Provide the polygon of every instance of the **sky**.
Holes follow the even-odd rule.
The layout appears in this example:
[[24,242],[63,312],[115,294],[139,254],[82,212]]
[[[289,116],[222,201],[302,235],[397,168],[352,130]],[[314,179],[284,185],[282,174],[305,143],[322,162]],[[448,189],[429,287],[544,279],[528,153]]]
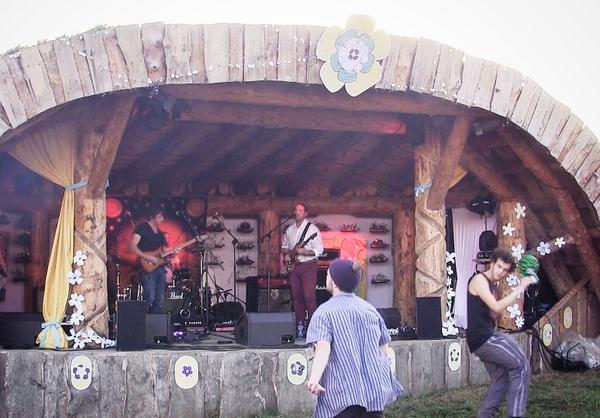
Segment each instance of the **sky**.
[[350,14],[367,14],[376,19],[376,29],[383,29],[393,35],[424,37],[458,48],[474,56],[490,60],[516,69],[536,82],[551,95],[567,105],[600,137],[600,115],[595,102],[600,100],[600,85],[598,78],[600,59],[600,1],[594,0],[431,0],[361,0],[328,1],[323,0],[288,1],[246,0],[191,1],[177,0],[156,1],[152,0],[77,0],[23,0],[17,1],[1,0],[2,22],[0,26],[0,53],[18,45],[32,45],[40,41],[83,32],[98,25],[110,26],[161,21],[168,23],[250,23],[343,26]]

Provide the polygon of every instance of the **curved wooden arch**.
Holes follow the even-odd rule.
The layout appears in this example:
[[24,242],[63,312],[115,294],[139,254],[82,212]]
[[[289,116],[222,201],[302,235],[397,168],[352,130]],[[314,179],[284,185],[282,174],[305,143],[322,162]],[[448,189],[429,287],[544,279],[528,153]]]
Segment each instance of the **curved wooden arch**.
[[[0,144],[10,139],[15,129],[41,113],[73,100],[109,92],[166,84],[202,84],[267,80],[309,84],[321,84],[319,73],[321,63],[314,52],[325,27],[224,24],[196,25],[167,25],[160,23],[115,27],[43,43],[0,58]],[[392,36],[392,52],[383,62],[383,77],[375,88],[391,91],[417,92],[447,101],[485,110],[511,121],[530,134],[571,174],[600,213],[600,184],[595,174],[600,167],[600,143],[588,127],[563,104],[553,98],[530,79],[513,69],[468,55],[457,49],[426,39]]]

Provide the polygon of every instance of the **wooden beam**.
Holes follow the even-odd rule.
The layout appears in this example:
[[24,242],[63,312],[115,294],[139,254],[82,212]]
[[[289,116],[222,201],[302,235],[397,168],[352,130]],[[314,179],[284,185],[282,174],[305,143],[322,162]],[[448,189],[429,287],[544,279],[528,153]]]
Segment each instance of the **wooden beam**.
[[220,101],[250,105],[256,104],[295,107],[304,107],[358,111],[371,111],[394,112],[408,114],[465,116],[489,118],[489,112],[475,107],[468,107],[425,95],[411,92],[393,92],[370,89],[357,97],[350,97],[343,92],[331,94],[320,86],[307,86],[288,83],[260,81],[260,83],[218,84],[192,85],[181,86],[171,85],[161,86],[161,91],[169,95],[188,100]]
[[451,132],[445,145],[430,188],[427,199],[427,208],[431,210],[438,210],[442,209],[449,188],[468,137],[471,127],[472,119],[468,117],[456,117],[453,124]]
[[467,145],[460,159],[460,163],[462,167],[476,176],[479,182],[483,184],[487,189],[499,199],[508,200],[516,196],[515,193],[507,182],[500,176],[497,173],[492,166],[485,161],[481,156],[469,147]]
[[238,125],[255,126],[267,128],[306,129],[345,132],[354,132],[393,135],[401,135],[406,133],[406,126],[399,114],[388,112],[357,112],[328,109],[297,108],[289,109],[273,106],[254,105],[250,107],[246,105],[231,103],[194,101],[187,112],[181,113],[180,121],[199,121],[209,123],[222,123]]
[[502,129],[497,132],[504,138],[509,146],[534,175],[538,178],[548,187],[552,188],[552,192],[566,227],[575,240],[580,257],[590,277],[596,295],[600,300],[600,258],[593,244],[592,239],[570,192],[564,188],[557,176],[548,166],[526,143],[524,138],[512,130],[508,129]]
[[136,95],[130,94],[130,95],[119,97],[113,107],[111,116],[105,129],[103,139],[95,153],[92,167],[89,175],[87,191],[88,197],[95,198],[101,197],[104,191],[106,182],[123,136],[134,103],[136,99]]
[[[399,208],[408,207],[412,202],[412,198],[398,199],[375,197],[369,197],[348,199],[344,197],[309,197],[301,199],[309,209],[310,216],[329,214],[356,214],[360,216],[392,216]],[[269,208],[280,214],[289,214],[297,201],[296,197],[284,198],[277,198],[269,196],[254,196],[250,198],[243,196],[209,196],[207,206],[209,215],[217,212],[227,217],[244,216],[254,216]]]

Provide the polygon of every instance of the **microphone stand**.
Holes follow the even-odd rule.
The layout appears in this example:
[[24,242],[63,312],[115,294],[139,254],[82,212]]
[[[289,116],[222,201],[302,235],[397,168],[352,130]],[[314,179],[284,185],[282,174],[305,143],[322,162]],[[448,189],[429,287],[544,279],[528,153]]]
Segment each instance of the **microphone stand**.
[[[203,305],[205,317],[204,320],[205,320],[204,337],[210,332],[210,291],[208,283],[208,274],[205,257],[205,248],[202,248],[199,253],[200,261],[200,272],[201,276],[200,283],[204,288],[204,300]],[[194,233],[195,237],[199,237],[200,233],[187,214],[183,211],[176,212],[183,218],[188,226]],[[205,280],[203,281],[203,276],[205,276]]]
[[295,217],[291,215],[279,223],[269,231],[259,238],[259,242],[263,242],[266,237],[267,241],[267,312],[271,312],[270,308],[271,280],[271,243],[272,233],[280,228],[284,224]]
[[217,215],[213,215],[213,219],[217,220],[232,239],[233,251],[233,278],[234,282],[233,287],[233,295],[234,301],[243,302],[237,296],[237,285],[238,287],[237,279],[238,281],[237,272],[237,246],[239,242],[237,238],[226,225],[223,219],[219,218]]

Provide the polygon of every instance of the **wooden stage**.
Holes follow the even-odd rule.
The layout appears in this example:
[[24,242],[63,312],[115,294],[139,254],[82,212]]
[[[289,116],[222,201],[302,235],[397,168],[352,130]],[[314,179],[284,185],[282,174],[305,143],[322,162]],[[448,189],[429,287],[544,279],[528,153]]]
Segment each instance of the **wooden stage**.
[[[113,349],[60,351],[44,350],[0,350],[0,417],[85,416],[101,417],[167,416],[178,417],[238,417],[253,416],[269,411],[285,414],[312,414],[314,399],[304,388],[302,384],[310,370],[310,350],[305,346],[297,345],[287,348],[252,349],[235,344],[231,333],[213,333],[205,341],[194,343],[180,343],[162,348],[126,352]],[[487,383],[488,376],[481,362],[469,353],[464,339],[393,341],[390,345],[393,352],[396,376],[410,395]],[[524,333],[513,334],[529,357],[531,353],[530,336]]]

